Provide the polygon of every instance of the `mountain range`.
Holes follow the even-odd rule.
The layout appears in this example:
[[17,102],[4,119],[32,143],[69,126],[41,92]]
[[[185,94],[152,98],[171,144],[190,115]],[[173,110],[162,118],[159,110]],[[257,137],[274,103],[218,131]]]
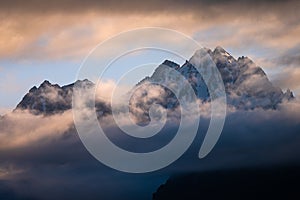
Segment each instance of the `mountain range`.
[[[236,59],[221,47],[217,47],[213,50],[206,48],[201,49],[209,54],[219,71],[221,75],[224,84],[227,97],[227,101],[228,105],[240,109],[246,110],[258,108],[269,109],[276,109],[280,103],[294,99],[294,95],[289,89],[285,92],[271,83],[263,69],[255,64],[250,58],[242,56]],[[33,86],[23,98],[21,102],[17,105],[16,109],[27,109],[36,114],[52,114],[65,111],[72,108],[72,100],[73,88],[75,84],[80,85],[86,85],[93,87],[94,83],[86,79],[75,81],[77,82],[62,87],[56,84],[52,84],[46,80],[39,87]],[[198,59],[197,51],[192,57],[181,66],[178,64],[169,60],[165,60],[162,64],[158,66],[152,75],[140,81],[137,85],[145,83],[154,84],[154,82],[165,83],[169,80],[169,74],[164,73],[163,66],[168,66],[176,70],[186,78],[193,89],[197,97],[203,101],[209,101],[209,92],[203,78],[192,63],[195,63],[195,59]],[[166,107],[173,107],[178,105],[173,93],[161,86],[166,93],[162,96],[166,97],[163,101],[157,102]],[[96,101],[96,109],[101,115],[111,113],[110,104],[100,101]],[[158,99],[150,99],[147,103],[149,105]],[[146,89],[142,98],[145,98],[148,94]],[[145,113],[149,106],[144,106]]]

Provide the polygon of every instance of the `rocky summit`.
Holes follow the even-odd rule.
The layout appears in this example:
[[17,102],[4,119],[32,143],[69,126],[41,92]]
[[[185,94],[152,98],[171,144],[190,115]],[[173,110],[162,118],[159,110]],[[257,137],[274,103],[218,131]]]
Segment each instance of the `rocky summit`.
[[[164,73],[163,66],[167,65],[182,74],[189,82],[198,98],[204,101],[210,100],[210,95],[206,84],[203,78],[195,66],[198,63],[202,63],[197,60],[200,56],[198,54],[204,51],[209,55],[219,71],[223,81],[226,93],[228,105],[240,109],[248,110],[257,108],[270,109],[276,109],[280,103],[294,99],[293,93],[289,89],[284,93],[280,88],[275,86],[271,83],[263,69],[255,64],[250,58],[242,56],[236,59],[221,47],[216,47],[213,51],[207,48],[204,48],[197,52],[187,61],[181,66],[169,60],[164,61],[155,71],[150,77],[146,77],[141,83],[146,82],[151,83],[160,83],[165,84],[172,78],[170,73]],[[202,68],[207,67],[203,65]]]

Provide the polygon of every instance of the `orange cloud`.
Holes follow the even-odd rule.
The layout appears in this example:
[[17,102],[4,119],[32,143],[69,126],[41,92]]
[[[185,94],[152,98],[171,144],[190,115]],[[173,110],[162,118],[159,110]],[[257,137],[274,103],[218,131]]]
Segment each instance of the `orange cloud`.
[[[290,25],[288,21],[276,12],[267,12],[256,18],[252,18],[254,14],[247,14],[224,12],[219,6],[212,13],[206,12],[200,9],[199,12],[171,12],[168,9],[166,12],[142,13],[144,12],[127,14],[121,13],[119,14],[87,10],[80,12],[56,12],[44,14],[31,14],[25,13],[9,15],[2,17],[0,31],[0,58],[10,58],[30,60],[67,59],[71,59],[82,60],[88,53],[92,49],[99,43],[112,36],[121,32],[136,28],[154,26],[175,29],[191,36],[209,28],[221,26],[234,31],[222,37],[218,38],[208,35],[200,43],[212,45],[211,47],[218,45],[236,47],[245,46],[249,44],[256,44],[274,48],[289,48],[299,42],[300,24],[298,23]],[[222,29],[220,33],[222,36]]]
[[7,149],[24,147],[29,146],[32,144],[38,144],[61,137],[70,127],[73,122],[71,111],[63,112],[65,113],[49,116],[34,115],[26,111],[15,111],[15,112],[7,114],[4,118],[0,120],[0,128],[1,126],[0,135],[0,149]]

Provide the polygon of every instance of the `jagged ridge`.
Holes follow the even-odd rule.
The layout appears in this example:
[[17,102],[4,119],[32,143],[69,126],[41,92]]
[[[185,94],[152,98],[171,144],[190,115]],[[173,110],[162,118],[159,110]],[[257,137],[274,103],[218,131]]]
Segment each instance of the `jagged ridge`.
[[[237,60],[221,47],[216,47],[213,51],[207,48],[201,49],[209,54],[219,70],[223,80],[227,96],[227,100],[228,104],[237,108],[246,110],[258,108],[271,109],[276,109],[279,104],[284,101],[288,101],[294,98],[293,94],[289,89],[285,93],[279,88],[274,86],[267,77],[266,73],[251,60],[247,57],[239,57]],[[37,114],[51,114],[71,109],[72,105],[72,97],[74,84],[78,84],[94,86],[94,84],[88,80],[83,80],[61,87],[56,84],[52,84],[48,81],[44,81],[39,87],[33,86],[20,102],[15,109],[27,109]],[[173,61],[166,60],[160,65],[150,77],[147,77],[139,82],[138,85],[146,83],[158,82],[165,83],[169,81],[171,75],[164,72],[162,65],[166,65],[176,70],[180,73],[188,80],[195,92],[198,98],[204,101],[209,100],[209,93],[206,85],[201,75],[191,63],[194,63],[200,51],[197,51],[192,57],[181,66]],[[178,104],[172,92],[164,87],[165,94],[161,95],[165,98],[165,101],[160,100],[160,104],[167,108],[175,107]],[[102,102],[97,102],[96,105],[98,111],[102,113],[110,113],[110,108]],[[158,99],[148,101],[148,105],[141,109],[146,112],[151,103],[155,102]],[[131,106],[139,105],[141,108],[140,102],[130,103]],[[147,95],[147,90],[143,97],[144,99]]]
[[[23,98],[21,102],[17,105],[16,109],[20,109],[24,110],[25,109],[30,110],[34,114],[53,114],[63,112],[72,108],[72,101],[73,89],[74,85],[84,88],[85,87],[93,87],[96,85],[90,81],[86,79],[84,80],[79,80],[74,83],[60,87],[58,84],[52,84],[47,80],[42,83],[39,87],[33,86],[29,91]],[[111,113],[109,106],[105,103],[100,101],[95,102],[96,111],[102,115],[106,114]]]
[[[243,56],[238,58],[237,60],[221,47],[216,47],[213,51],[207,48],[202,49],[209,54],[216,65],[220,73],[224,83],[228,104],[239,109],[245,109],[245,110],[258,108],[271,109],[276,109],[278,105],[284,101],[288,101],[294,98],[293,94],[289,89],[284,93],[279,87],[275,87],[268,79],[266,73],[249,58]],[[188,80],[195,92],[198,98],[204,101],[209,100],[209,93],[206,85],[201,75],[191,63],[195,63],[195,59],[198,59],[197,51],[194,56],[188,61],[187,61],[181,66],[169,60],[164,61],[155,71],[152,76],[144,79],[141,83],[146,82],[153,82],[166,83],[170,78],[170,74],[164,73],[163,69],[163,65],[166,65],[178,71]]]

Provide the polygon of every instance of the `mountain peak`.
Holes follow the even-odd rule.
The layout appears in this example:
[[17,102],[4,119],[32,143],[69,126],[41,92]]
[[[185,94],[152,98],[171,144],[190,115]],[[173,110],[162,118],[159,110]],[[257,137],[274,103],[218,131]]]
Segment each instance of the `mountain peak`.
[[295,98],[293,93],[290,89],[286,89],[288,90],[284,93],[284,97],[286,100],[290,100]]
[[[32,87],[29,91],[23,98],[21,102],[17,105],[16,109],[29,109],[32,113],[37,114],[51,114],[59,112],[62,112],[66,110],[71,109],[72,99],[72,95],[74,83],[72,84],[61,87],[57,84],[53,84],[49,81],[45,79],[38,88],[36,86]],[[93,83],[87,80],[80,81],[82,86],[88,86]]]
[[204,47],[201,49],[203,50],[209,54],[212,54],[212,50],[210,48]]
[[242,57],[239,57],[237,61],[238,63],[241,67],[246,66],[251,67],[256,66],[255,64],[249,57],[245,56],[240,56]]
[[217,46],[214,51],[222,52],[226,52],[224,48],[220,46]]
[[219,46],[218,46],[214,49],[213,54],[216,55],[222,55],[224,57],[232,57],[223,47]]
[[81,87],[88,88],[93,87],[95,84],[91,81],[87,79],[83,79],[85,80],[78,80],[72,85],[78,86],[76,87]]
[[[74,83],[60,87],[58,84],[52,84],[46,80],[37,88],[36,86],[32,87],[28,93],[24,96],[21,102],[17,105],[16,109],[20,109],[23,110],[28,109],[31,113],[36,114],[45,114],[45,115],[58,113],[63,112],[72,108],[72,98],[74,85],[75,85],[84,90],[94,87],[96,85],[88,79],[83,80],[78,80]],[[101,116],[102,115],[110,112],[110,110],[103,102],[97,101],[95,106],[97,111],[102,112]]]
[[40,87],[43,86],[47,86],[45,85],[51,86],[52,85],[48,80],[44,80],[40,86]]
[[[208,89],[200,73],[196,70],[195,66],[200,66],[204,56],[209,54],[219,71],[223,80],[227,97],[227,103],[239,109],[245,109],[245,110],[258,108],[271,109],[276,109],[277,105],[285,100],[289,100],[294,98],[292,92],[288,90],[285,94],[281,89],[274,86],[267,77],[266,73],[249,58],[242,56],[237,60],[227,52],[224,48],[217,46],[212,53],[209,48],[202,48],[196,51],[193,56],[180,67],[171,61],[166,61],[163,63],[171,67],[176,66],[176,68],[190,83],[195,91],[196,96],[203,101],[209,100],[209,96]],[[153,75],[147,78],[148,82],[155,81],[165,82],[172,79],[171,74],[165,73],[159,66]]]
[[240,56],[242,57],[238,57],[238,61],[251,61],[252,63],[252,61],[249,57],[245,56]]
[[93,84],[93,82],[87,79],[82,79],[84,80],[79,80],[75,81],[75,85],[77,83],[84,83]]
[[172,68],[177,69],[181,66],[180,65],[174,62],[169,60],[166,60],[161,64],[166,65]]
[[[44,81],[43,82],[39,87],[40,88],[50,87],[54,87],[58,88],[61,87],[57,84],[52,84],[50,81],[46,80]],[[32,89],[34,90],[34,86]]]
[[29,91],[29,93],[32,93],[38,90],[39,89],[35,86],[33,86]]

